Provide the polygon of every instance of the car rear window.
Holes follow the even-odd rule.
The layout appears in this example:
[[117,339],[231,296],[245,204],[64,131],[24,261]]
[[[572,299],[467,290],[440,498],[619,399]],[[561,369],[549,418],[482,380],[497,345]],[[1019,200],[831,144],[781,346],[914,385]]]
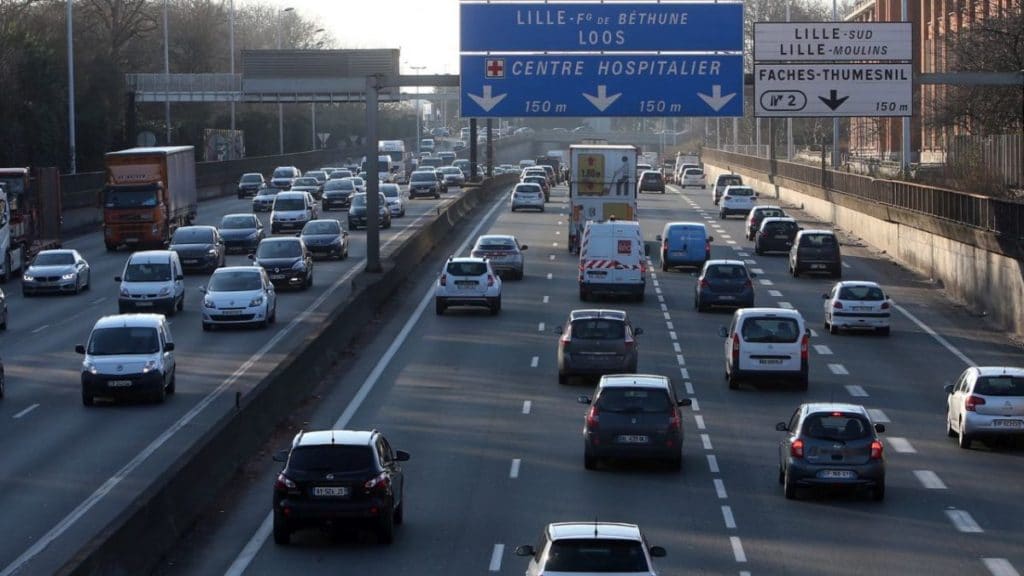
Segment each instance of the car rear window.
[[662,177],[661,174],[655,173],[648,173],[643,175],[643,179],[646,181],[661,181]]
[[724,177],[720,177],[717,185],[721,187],[727,186],[738,185],[742,185],[742,178],[738,176],[726,176]]
[[844,441],[865,438],[871,436],[871,425],[862,415],[837,412],[811,414],[806,418],[803,427],[803,435],[810,438],[837,441]]
[[727,191],[727,194],[732,197],[747,196],[753,196],[753,190],[748,188],[734,188]]
[[684,173],[685,176],[700,176],[704,174],[704,173],[702,169],[694,168],[689,168],[691,169],[687,169]]
[[843,300],[864,301],[871,301],[884,300],[885,296],[882,290],[875,286],[845,286],[839,290],[839,299]]
[[706,277],[713,279],[744,279],[748,276],[745,266],[735,265],[716,264],[707,268]]
[[796,342],[800,336],[798,323],[794,318],[764,317],[749,317],[744,320],[741,330],[742,337],[746,342],[759,343],[789,343]]
[[974,393],[989,396],[1024,396],[1024,377],[1007,375],[979,377],[975,385]]
[[672,408],[668,394],[665,390],[650,388],[634,388],[615,387],[611,388],[604,388],[596,402],[597,410],[605,412],[630,413],[662,413]]
[[572,322],[571,329],[571,337],[576,338],[590,340],[623,340],[625,337],[625,323],[619,320],[601,319],[582,319]]
[[455,276],[479,276],[485,274],[487,271],[487,264],[480,262],[449,262],[447,266],[447,272]]
[[544,568],[545,572],[624,573],[648,572],[649,568],[642,545],[639,541],[625,540],[608,540],[596,539],[569,539],[552,541]]
[[813,247],[831,247],[836,245],[835,238],[832,234],[806,234],[801,237],[800,246]]
[[319,471],[342,472],[357,472],[371,469],[374,465],[374,457],[371,448],[366,446],[332,445],[330,446],[310,446],[298,447],[292,450],[288,463],[288,469],[315,472]]
[[520,184],[516,186],[515,191],[517,193],[540,194],[542,191],[538,184]]
[[755,218],[780,217],[785,217],[785,213],[781,210],[777,209],[763,209],[755,212]]
[[702,241],[706,240],[706,230],[701,228],[691,226],[687,227],[682,226],[670,227],[667,235],[671,239],[686,240],[697,240]]
[[500,238],[484,238],[486,239],[481,239],[476,248],[482,250],[515,250],[516,246],[514,241],[510,239]]
[[771,233],[792,232],[796,231],[797,227],[796,223],[792,222],[769,222],[764,225],[764,230]]

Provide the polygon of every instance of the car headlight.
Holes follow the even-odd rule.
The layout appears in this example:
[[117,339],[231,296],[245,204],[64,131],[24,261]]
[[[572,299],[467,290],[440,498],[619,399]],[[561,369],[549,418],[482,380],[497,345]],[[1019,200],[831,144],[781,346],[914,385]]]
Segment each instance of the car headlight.
[[256,239],[257,237],[257,233],[256,231],[252,231],[246,238],[247,239]]
[[207,254],[212,256],[217,254],[217,250],[214,248],[210,248],[207,252]]
[[125,297],[130,297],[130,295],[129,291],[125,288],[121,288],[120,291],[120,296]]
[[86,371],[94,375],[98,373],[98,370],[93,362],[89,361],[84,361],[82,365],[84,371]]
[[24,274],[26,275],[23,275],[23,281],[30,282],[34,281],[34,277],[28,274]]
[[210,309],[216,308],[216,305],[213,299],[208,297],[205,297],[203,303],[204,307],[207,308],[212,308]]
[[249,306],[251,307],[258,306],[262,305],[264,300],[263,296],[258,296],[250,301]]
[[305,270],[306,266],[305,262],[304,260],[300,260],[293,264],[292,269],[295,270]]
[[62,280],[71,280],[77,277],[75,272],[70,272],[62,275]]
[[170,293],[170,288],[168,287],[164,287],[160,289],[159,294],[162,295],[166,295]]
[[144,374],[156,369],[157,367],[157,362],[154,360],[148,360],[144,365],[142,369],[142,373]]

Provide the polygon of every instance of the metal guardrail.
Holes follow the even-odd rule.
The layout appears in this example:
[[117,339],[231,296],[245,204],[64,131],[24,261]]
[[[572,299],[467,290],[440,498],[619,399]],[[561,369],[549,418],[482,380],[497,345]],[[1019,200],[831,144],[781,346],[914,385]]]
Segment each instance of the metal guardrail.
[[927,215],[939,219],[990,232],[1009,240],[1024,241],[1024,203],[902,181],[879,179],[802,164],[749,156],[705,147],[703,153],[704,161],[729,166],[738,166],[771,175],[776,175],[836,192],[894,207]]

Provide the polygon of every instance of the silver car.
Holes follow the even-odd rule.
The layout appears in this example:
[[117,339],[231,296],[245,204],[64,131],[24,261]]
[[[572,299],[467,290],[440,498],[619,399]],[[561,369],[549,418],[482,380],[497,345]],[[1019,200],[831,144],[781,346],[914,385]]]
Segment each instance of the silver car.
[[461,169],[453,166],[447,166],[438,169],[444,177],[445,183],[450,186],[463,186],[466,180],[465,176]]
[[639,527],[634,524],[592,521],[588,522],[554,523],[547,525],[537,545],[521,545],[515,550],[518,556],[530,558],[525,575],[530,576],[539,576],[543,574],[571,574],[582,576],[601,574],[657,576],[657,570],[653,559],[666,556],[666,550],[659,546],[649,546]]
[[642,329],[632,325],[625,311],[602,309],[581,309],[571,311],[565,325],[555,330],[560,335],[557,352],[558,382],[565,385],[571,376],[600,375],[622,373],[633,373],[637,372],[639,351],[635,337],[643,333]]
[[266,186],[258,191],[252,201],[252,208],[253,212],[267,212],[271,211],[278,193],[285,189],[274,186]]
[[483,235],[478,238],[471,252],[472,257],[488,259],[495,272],[504,276],[505,272],[510,273],[512,278],[520,280],[524,277],[524,259],[523,251],[527,250],[529,246],[520,244],[516,236],[506,235]]
[[204,293],[202,328],[207,331],[218,325],[255,325],[259,327],[265,327],[276,320],[276,295],[274,287],[264,269],[260,267],[248,266],[232,266],[218,269],[212,274],[207,287],[199,289]]
[[22,292],[25,297],[40,293],[77,293],[90,287],[91,274],[89,265],[76,250],[63,249],[41,251],[25,271],[22,278]]
[[399,185],[395,184],[380,184],[380,192],[384,194],[389,208],[393,217],[405,217],[405,208]]

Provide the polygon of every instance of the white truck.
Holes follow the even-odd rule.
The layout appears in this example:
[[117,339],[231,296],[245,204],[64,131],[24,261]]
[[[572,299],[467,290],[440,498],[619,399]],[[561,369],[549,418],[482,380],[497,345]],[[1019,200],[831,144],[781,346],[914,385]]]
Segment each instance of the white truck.
[[[404,140],[380,140],[378,143],[378,152],[380,156],[387,155],[389,158],[391,179],[400,184],[404,184],[408,182],[409,167],[405,144]],[[385,178],[382,178],[380,182],[389,181]]]
[[637,220],[637,189],[636,168],[638,156],[637,147],[629,145],[581,144],[570,146],[570,202],[571,212],[568,229],[568,244],[570,252],[578,253],[581,238],[587,222],[611,220],[630,221]]

